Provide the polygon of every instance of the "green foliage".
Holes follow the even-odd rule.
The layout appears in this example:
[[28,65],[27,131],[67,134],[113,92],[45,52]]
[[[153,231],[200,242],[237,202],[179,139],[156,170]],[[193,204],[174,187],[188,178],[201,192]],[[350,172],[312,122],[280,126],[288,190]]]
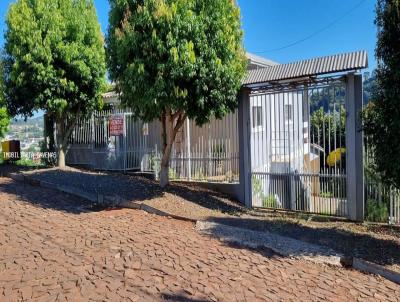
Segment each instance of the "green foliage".
[[322,192],[320,193],[320,197],[325,198],[330,198],[334,197],[332,192],[326,191],[328,192]]
[[310,108],[310,112],[312,113],[318,110],[322,107],[324,112],[332,112],[338,109],[341,105],[345,103],[345,89],[344,85],[336,85],[334,88],[330,87],[323,88],[312,90],[309,96]]
[[33,159],[27,158],[23,158],[19,160],[14,163],[19,166],[32,167],[37,167],[44,166],[44,164],[40,162],[41,163],[37,163],[32,160]]
[[255,177],[253,177],[252,180],[252,190],[253,194],[252,195],[257,198],[262,199],[263,199],[264,196],[262,186],[261,180]]
[[35,110],[42,109],[56,118],[64,121],[64,125],[68,128],[68,122],[95,109],[101,101],[101,93],[105,87],[105,56],[103,40],[94,5],[92,0],[19,0],[10,5],[6,20],[7,28],[5,35],[4,73],[5,93],[5,100],[9,111],[12,116],[18,115],[31,116]]
[[368,104],[371,99],[376,88],[376,75],[374,71],[372,75],[372,76],[364,81],[363,84],[363,102],[364,104]]
[[265,196],[262,201],[263,201],[263,207],[268,208],[276,208],[277,206],[277,202],[275,196],[271,194],[272,195]]
[[7,133],[10,122],[10,119],[8,113],[7,108],[3,107],[0,107],[0,137],[5,137],[3,136]]
[[388,204],[385,202],[378,202],[372,199],[368,199],[367,201],[366,210],[366,220],[374,222],[382,222],[387,223],[389,218]]
[[[326,157],[332,151],[334,151],[335,147],[338,148],[341,146],[345,147],[346,132],[345,134],[346,115],[346,111],[343,105],[336,107],[334,111],[326,112],[324,107],[322,106],[312,112],[310,121],[311,125],[311,131],[314,142],[324,148]],[[345,162],[341,162],[341,167],[345,168]],[[321,167],[323,168],[324,161],[321,159]],[[341,158],[344,159],[345,155]]]
[[266,196],[263,191],[263,188],[261,180],[253,176],[252,181],[252,185],[253,197],[254,197],[262,202],[262,206],[266,208],[276,208],[277,206],[277,202],[276,197],[272,194]]
[[239,10],[232,0],[111,0],[110,23],[107,40],[108,59],[111,79],[117,83],[117,90],[122,91],[122,102],[132,108],[140,118],[148,121],[160,118],[167,108],[172,112],[182,112],[194,120],[200,125],[206,123],[212,115],[220,118],[237,107],[236,97],[245,73],[246,62],[242,45],[242,34]]
[[[9,124],[10,124],[10,120],[8,112],[6,106],[5,108],[4,95],[4,83],[2,78],[0,75],[0,138],[4,137],[4,136],[8,130]],[[0,61],[0,74],[2,74],[4,69],[4,65],[2,61]]]
[[169,171],[169,178],[174,180],[178,179],[178,177],[174,169],[170,168]]
[[378,0],[376,8],[376,22],[378,29],[378,41],[376,49],[376,54],[378,65],[376,72],[376,84],[372,96],[372,100],[363,112],[363,124],[364,130],[372,146],[373,158],[375,166],[382,179],[386,184],[400,187],[400,142],[400,75],[400,0]]

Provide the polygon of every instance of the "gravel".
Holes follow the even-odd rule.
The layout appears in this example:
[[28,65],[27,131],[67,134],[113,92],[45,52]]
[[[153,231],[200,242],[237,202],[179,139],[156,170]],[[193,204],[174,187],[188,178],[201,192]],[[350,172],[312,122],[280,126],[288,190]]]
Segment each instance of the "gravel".
[[61,185],[70,186],[89,193],[101,194],[111,196],[117,195],[131,202],[143,202],[148,205],[153,207],[178,216],[189,217],[193,219],[205,219],[209,217],[223,217],[227,215],[238,215],[247,211],[245,208],[238,203],[227,198],[223,195],[213,191],[199,188],[194,185],[173,183],[164,190],[159,187],[158,182],[142,177],[118,174],[119,173],[108,173],[87,171],[69,168],[67,170],[51,169],[29,172],[27,173],[35,179]]

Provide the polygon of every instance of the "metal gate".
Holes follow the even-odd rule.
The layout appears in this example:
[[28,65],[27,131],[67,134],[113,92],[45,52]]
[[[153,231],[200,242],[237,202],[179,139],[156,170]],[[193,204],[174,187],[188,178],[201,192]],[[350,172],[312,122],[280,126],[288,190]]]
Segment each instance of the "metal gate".
[[296,86],[282,85],[263,91],[253,92],[250,96],[250,149],[252,193],[252,204],[257,207],[272,208],[340,216],[348,216],[348,207],[346,195],[346,89],[345,79],[341,77],[332,81]]
[[[150,134],[149,124],[134,118],[133,114],[126,110],[112,110],[107,111],[94,112],[90,119],[80,119],[70,137],[70,146],[68,150],[66,159],[68,164],[85,165],[98,170],[120,171],[135,170],[149,171],[152,167],[149,166],[151,156],[154,152],[152,145],[151,138],[155,136]],[[110,132],[110,119],[116,115],[123,117],[123,132],[119,135],[113,135]],[[158,135],[158,131],[154,131],[155,135]]]

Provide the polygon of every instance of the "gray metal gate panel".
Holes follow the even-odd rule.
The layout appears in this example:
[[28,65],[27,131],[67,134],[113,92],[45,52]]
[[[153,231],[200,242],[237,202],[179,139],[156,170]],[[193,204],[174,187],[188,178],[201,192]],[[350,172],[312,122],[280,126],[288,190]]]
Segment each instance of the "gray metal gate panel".
[[252,206],[283,209],[339,216],[348,216],[348,207],[346,194],[345,133],[346,118],[345,101],[345,83],[339,80],[335,83],[310,85],[297,88],[278,88],[258,93],[253,93],[250,97],[250,126],[251,130],[250,139],[252,195]]

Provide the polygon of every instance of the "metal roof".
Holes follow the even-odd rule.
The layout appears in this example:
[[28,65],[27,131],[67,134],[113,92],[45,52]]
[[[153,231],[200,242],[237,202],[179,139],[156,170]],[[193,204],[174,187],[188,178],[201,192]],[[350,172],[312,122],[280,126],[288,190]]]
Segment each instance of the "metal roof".
[[105,99],[109,99],[119,97],[119,94],[118,93],[114,91],[110,91],[110,92],[103,93],[102,96]]
[[254,65],[261,68],[263,67],[267,67],[271,66],[278,65],[278,63],[260,56],[247,52],[246,51],[246,56],[248,60],[248,64],[253,65]]
[[264,83],[300,78],[315,76],[331,73],[337,73],[346,71],[363,69],[368,67],[368,59],[366,51],[359,51],[355,52],[322,57],[285,64],[282,64],[248,71],[247,76],[243,82],[243,85],[259,84]]

